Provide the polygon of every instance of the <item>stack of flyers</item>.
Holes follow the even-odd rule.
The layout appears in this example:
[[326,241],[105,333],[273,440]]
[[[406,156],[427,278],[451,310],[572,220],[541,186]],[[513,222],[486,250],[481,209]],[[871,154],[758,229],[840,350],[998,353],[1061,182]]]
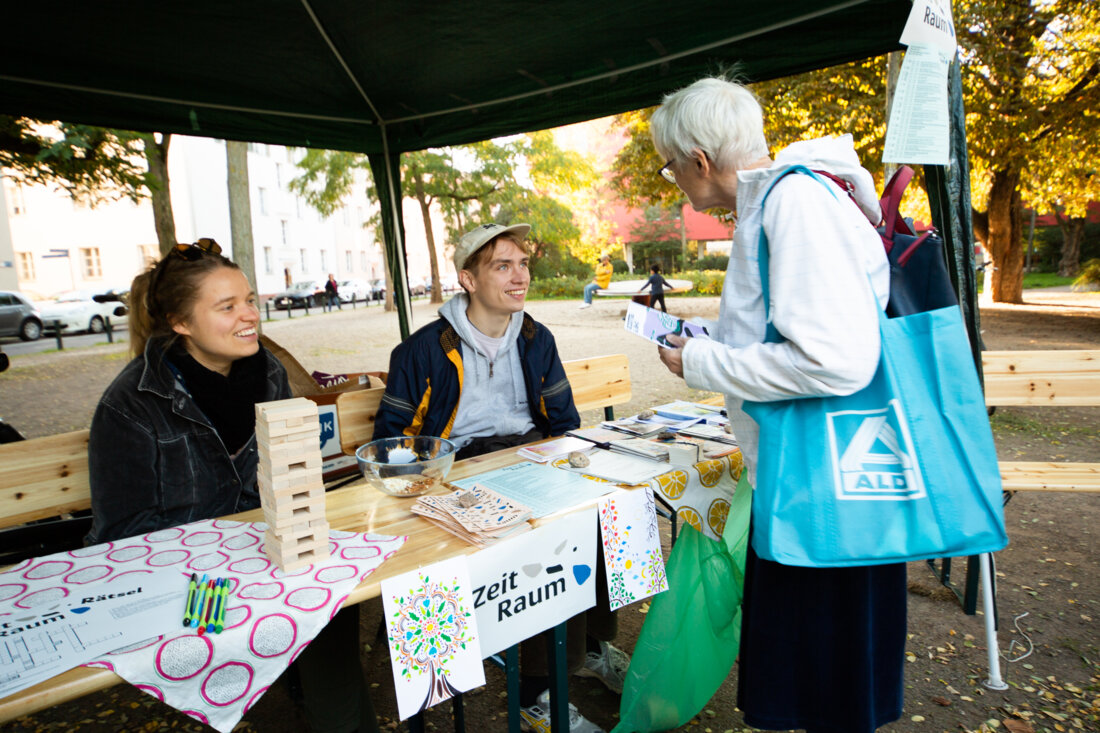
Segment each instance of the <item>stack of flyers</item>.
[[474,484],[470,489],[456,491],[448,495],[428,495],[419,497],[411,507],[411,511],[437,524],[445,530],[472,544],[483,547],[490,545],[506,537],[532,529],[527,520],[533,515],[530,508],[479,484]]
[[641,420],[635,417],[602,422],[602,426],[619,432],[642,437],[647,437],[656,435],[666,430],[669,426],[661,422],[646,420]]
[[[676,443],[693,443],[699,446],[700,456],[705,459],[713,459],[739,452],[739,448],[735,441],[731,442],[722,441],[704,438],[691,435],[681,430],[677,435]],[[732,438],[732,436],[726,435],[725,437]]]
[[653,407],[652,410],[659,415],[680,420],[695,419],[711,420],[713,418],[721,418],[722,406],[713,406],[678,400],[673,402]]
[[567,436],[532,445],[525,446],[517,450],[517,454],[530,460],[540,463],[545,463],[554,458],[576,451],[584,451],[593,448],[592,443],[579,437]]
[[633,455],[660,461],[668,461],[669,455],[667,445],[657,441],[639,437],[631,437],[612,441],[608,444],[611,451]]
[[632,301],[628,305],[623,327],[628,331],[663,346],[670,346],[666,338],[669,334],[693,337],[706,337],[708,333],[705,327]]
[[687,436],[725,443],[733,445],[738,445],[737,441],[735,437],[732,433],[726,432],[725,427],[721,425],[712,425],[700,423],[698,424],[682,428],[678,431],[680,435]]

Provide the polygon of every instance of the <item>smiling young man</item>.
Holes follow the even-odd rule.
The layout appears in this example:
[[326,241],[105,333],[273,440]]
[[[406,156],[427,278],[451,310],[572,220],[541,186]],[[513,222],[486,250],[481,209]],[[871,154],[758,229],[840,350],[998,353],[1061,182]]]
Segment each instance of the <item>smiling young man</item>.
[[507,226],[488,224],[466,233],[455,247],[454,261],[462,291],[441,307],[438,320],[419,329],[394,350],[391,356],[387,386],[376,420],[374,438],[421,434],[445,437],[458,445],[460,459],[550,436],[556,436],[579,426],[579,417],[551,332],[523,311],[530,278],[524,240],[531,228],[524,223]]

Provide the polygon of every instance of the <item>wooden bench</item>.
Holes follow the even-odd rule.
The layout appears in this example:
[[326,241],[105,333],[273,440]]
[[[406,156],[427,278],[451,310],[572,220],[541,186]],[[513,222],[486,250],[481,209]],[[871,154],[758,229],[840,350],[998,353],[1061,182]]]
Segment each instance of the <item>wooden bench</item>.
[[[575,404],[579,412],[595,409],[604,409],[606,419],[613,419],[613,406],[628,402],[631,398],[629,363],[626,355],[618,354],[562,362],[572,389]],[[337,420],[339,425],[341,449],[346,455],[353,455],[358,447],[370,441],[373,435],[374,422],[385,388],[377,388],[340,394],[336,399]]]
[[[1100,350],[1075,351],[987,351],[982,354],[986,405],[993,407],[1018,406],[1036,407],[1041,406],[1100,406]],[[999,465],[1005,491],[1065,491],[1100,492],[1100,463],[1001,461]]]
[[90,513],[91,501],[87,450],[89,430],[72,432],[0,445],[0,531],[0,566],[25,558],[43,555],[79,547],[91,523]]

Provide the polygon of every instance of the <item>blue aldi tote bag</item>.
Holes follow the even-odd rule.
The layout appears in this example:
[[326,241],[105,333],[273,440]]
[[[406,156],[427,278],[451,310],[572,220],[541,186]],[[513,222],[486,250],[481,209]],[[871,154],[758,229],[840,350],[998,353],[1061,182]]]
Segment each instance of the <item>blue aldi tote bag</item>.
[[[760,426],[759,452],[752,512],[754,549],[760,557],[789,565],[823,567],[883,564],[939,557],[965,556],[1000,550],[1008,544],[1003,521],[1002,488],[988,416],[959,308],[954,306],[891,319],[879,312],[882,354],[876,374],[866,388],[848,396],[745,403],[743,408]],[[761,230],[760,263],[767,305],[767,239]]]

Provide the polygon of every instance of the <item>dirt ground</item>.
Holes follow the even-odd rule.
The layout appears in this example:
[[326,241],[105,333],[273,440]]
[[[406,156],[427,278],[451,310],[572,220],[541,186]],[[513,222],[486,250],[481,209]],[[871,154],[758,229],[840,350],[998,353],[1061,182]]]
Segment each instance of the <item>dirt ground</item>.
[[[1009,689],[995,692],[982,685],[988,676],[982,614],[966,616],[954,594],[942,586],[924,563],[911,564],[905,710],[900,720],[881,729],[888,733],[935,733],[941,731],[1100,731],[1100,551],[1095,538],[1100,497],[1091,495],[1020,493],[1005,507],[1010,546],[997,556],[1000,665]],[[99,395],[126,362],[125,345],[103,346],[12,358],[12,369],[0,375],[0,415],[30,438],[87,427]],[[671,399],[700,397],[661,367],[653,347],[621,330],[622,301],[598,301],[592,309],[577,311],[576,302],[530,302],[528,311],[554,331],[563,359],[624,352],[630,357],[633,400],[616,411],[624,415]],[[295,354],[307,368],[330,372],[384,370],[399,333],[395,316],[360,309],[267,324],[264,332]],[[980,321],[987,349],[1100,349],[1100,295],[1028,290],[1024,306],[983,305]],[[992,418],[1000,456],[1017,460],[1100,461],[1100,408],[1000,408]],[[154,731],[207,729],[125,684],[8,724],[9,731]],[[383,729],[399,729],[386,646],[378,636],[380,607],[365,603],[361,611],[365,664]],[[467,723],[487,732],[506,730],[503,673],[486,664],[487,686],[465,695]],[[305,723],[283,685],[275,684],[237,729],[273,731],[305,730]],[[706,708],[682,730],[721,733],[747,731],[735,706],[736,667]],[[592,720],[609,730],[617,723],[618,699],[591,679],[571,680],[571,700]],[[647,605],[636,604],[620,612],[619,646],[631,650]],[[716,298],[670,299],[672,310],[681,315],[715,316]],[[443,704],[426,715],[428,730],[452,730],[449,707]],[[427,303],[413,307],[416,326],[435,316]],[[965,581],[965,562],[956,560],[952,580]],[[600,414],[582,414],[585,425],[597,422]]]

